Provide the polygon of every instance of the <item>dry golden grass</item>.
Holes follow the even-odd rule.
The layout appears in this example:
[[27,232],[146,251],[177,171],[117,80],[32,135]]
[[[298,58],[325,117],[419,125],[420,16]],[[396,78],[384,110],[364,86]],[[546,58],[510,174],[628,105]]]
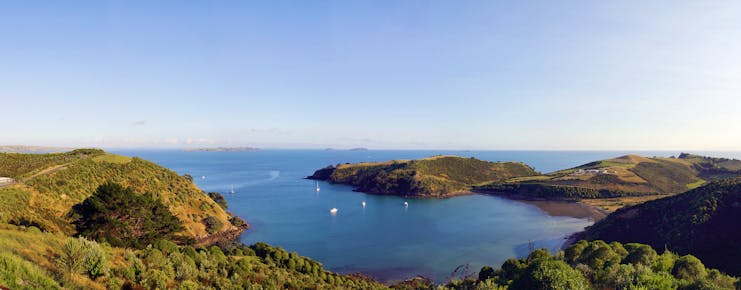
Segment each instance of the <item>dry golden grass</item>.
[[647,201],[653,200],[670,196],[671,195],[652,195],[648,196],[626,197],[612,198],[590,199],[583,199],[579,202],[596,207],[611,213],[621,208],[626,206],[630,206],[646,202]]

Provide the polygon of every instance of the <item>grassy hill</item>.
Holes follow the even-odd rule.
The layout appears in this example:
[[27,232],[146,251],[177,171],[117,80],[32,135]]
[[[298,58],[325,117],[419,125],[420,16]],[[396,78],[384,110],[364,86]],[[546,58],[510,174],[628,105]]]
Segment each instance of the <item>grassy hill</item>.
[[[74,234],[74,227],[70,215],[71,208],[91,195],[103,183],[114,182],[133,189],[138,193],[151,192],[168,206],[170,211],[182,221],[185,228],[184,234],[194,238],[204,237],[208,235],[203,219],[213,217],[225,225],[229,225],[230,216],[191,181],[175,172],[140,158],[132,158],[111,154],[97,149],[78,149],[67,153],[33,154],[0,153],[0,177],[12,177],[17,183],[0,188],[0,223],[35,226],[45,231]],[[223,231],[234,230],[226,226]]]
[[636,206],[623,208],[615,212],[578,235],[577,238],[592,239],[600,239],[608,241],[639,242],[649,244],[656,248],[667,247],[680,253],[690,253],[702,259],[706,264],[736,275],[741,274],[741,231],[738,223],[741,219],[741,178],[716,181],[679,195],[647,202]]
[[416,160],[397,160],[385,162],[346,164],[331,166],[318,170],[308,178],[356,186],[358,191],[377,194],[390,194],[423,197],[442,197],[449,196],[458,192],[469,190],[472,186],[483,182],[498,181],[519,177],[537,175],[537,172],[525,164],[512,162],[494,162],[484,161],[473,158],[465,158],[453,156],[438,156],[429,158]]
[[588,198],[601,198],[681,193],[699,186],[709,181],[741,175],[741,161],[728,159],[705,157],[683,153],[678,158],[646,157],[630,155],[588,163],[577,167],[558,171],[543,175],[509,179],[503,182],[494,182],[476,187],[476,191],[491,192],[548,198],[569,198],[573,199]]

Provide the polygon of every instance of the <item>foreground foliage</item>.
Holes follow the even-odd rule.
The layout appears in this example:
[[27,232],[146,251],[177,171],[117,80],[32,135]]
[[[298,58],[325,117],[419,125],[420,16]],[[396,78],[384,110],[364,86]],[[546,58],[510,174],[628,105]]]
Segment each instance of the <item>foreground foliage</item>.
[[[486,266],[481,269],[477,280],[470,280],[468,286],[455,288],[498,289],[482,287],[488,285],[506,286],[510,289],[735,289],[739,279],[724,274],[714,269],[707,269],[700,260],[691,255],[680,256],[667,250],[660,254],[648,245],[633,243],[623,244],[616,242],[608,244],[600,240],[589,242],[583,240],[552,256],[546,249],[540,249],[533,252],[525,259],[510,259],[504,262],[498,271]],[[461,282],[457,286],[466,285]]]
[[714,182],[685,193],[671,197],[656,200],[635,206],[621,209],[588,228],[584,233],[580,234],[580,238],[627,242],[631,241],[645,243],[657,248],[667,247],[680,253],[695,255],[709,265],[735,275],[741,275],[741,231],[739,225],[741,218],[741,178]]

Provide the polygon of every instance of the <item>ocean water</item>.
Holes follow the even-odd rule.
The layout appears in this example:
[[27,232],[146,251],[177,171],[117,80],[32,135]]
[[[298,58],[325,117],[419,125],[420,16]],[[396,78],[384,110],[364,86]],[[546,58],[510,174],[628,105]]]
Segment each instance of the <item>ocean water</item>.
[[[343,273],[361,272],[383,281],[391,281],[422,275],[439,282],[466,273],[475,273],[484,265],[499,266],[506,258],[526,256],[530,245],[556,250],[562,245],[565,237],[592,224],[590,219],[550,216],[534,206],[494,196],[472,195],[443,199],[405,199],[400,197],[371,195],[353,191],[351,187],[319,182],[320,192],[315,191],[315,181],[303,179],[321,167],[337,163],[421,158],[442,154],[450,154],[493,161],[522,161],[543,173],[635,152],[592,151],[377,151],[269,150],[238,152],[186,152],[174,150],[111,150],[116,153],[145,158],[183,174],[192,174],[198,186],[205,190],[222,192],[228,201],[230,210],[248,221],[253,226],[241,236],[241,241],[250,244],[261,241],[293,251],[321,262],[327,269]],[[636,152],[645,156],[671,156],[680,152]],[[338,208],[337,215],[330,214],[330,208]],[[727,154],[711,155],[732,157]],[[403,207],[405,200],[410,206]],[[360,206],[364,200],[367,207]]]

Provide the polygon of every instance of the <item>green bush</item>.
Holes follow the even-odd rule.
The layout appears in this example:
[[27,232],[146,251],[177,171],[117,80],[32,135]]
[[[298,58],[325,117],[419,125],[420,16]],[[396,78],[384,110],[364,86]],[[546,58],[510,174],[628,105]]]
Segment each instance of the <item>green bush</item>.
[[209,234],[213,234],[218,232],[222,230],[224,226],[224,225],[220,220],[215,217],[211,216],[209,216],[203,220],[203,224],[206,226],[206,230]]
[[57,263],[58,267],[68,274],[77,274],[83,272],[94,279],[98,277],[107,275],[109,268],[109,261],[106,253],[102,247],[97,243],[86,239],[82,237],[77,238],[68,238],[62,246],[60,255],[57,259]]
[[225,210],[229,207],[228,206],[227,202],[223,195],[217,192],[209,192],[207,195],[223,209]]

